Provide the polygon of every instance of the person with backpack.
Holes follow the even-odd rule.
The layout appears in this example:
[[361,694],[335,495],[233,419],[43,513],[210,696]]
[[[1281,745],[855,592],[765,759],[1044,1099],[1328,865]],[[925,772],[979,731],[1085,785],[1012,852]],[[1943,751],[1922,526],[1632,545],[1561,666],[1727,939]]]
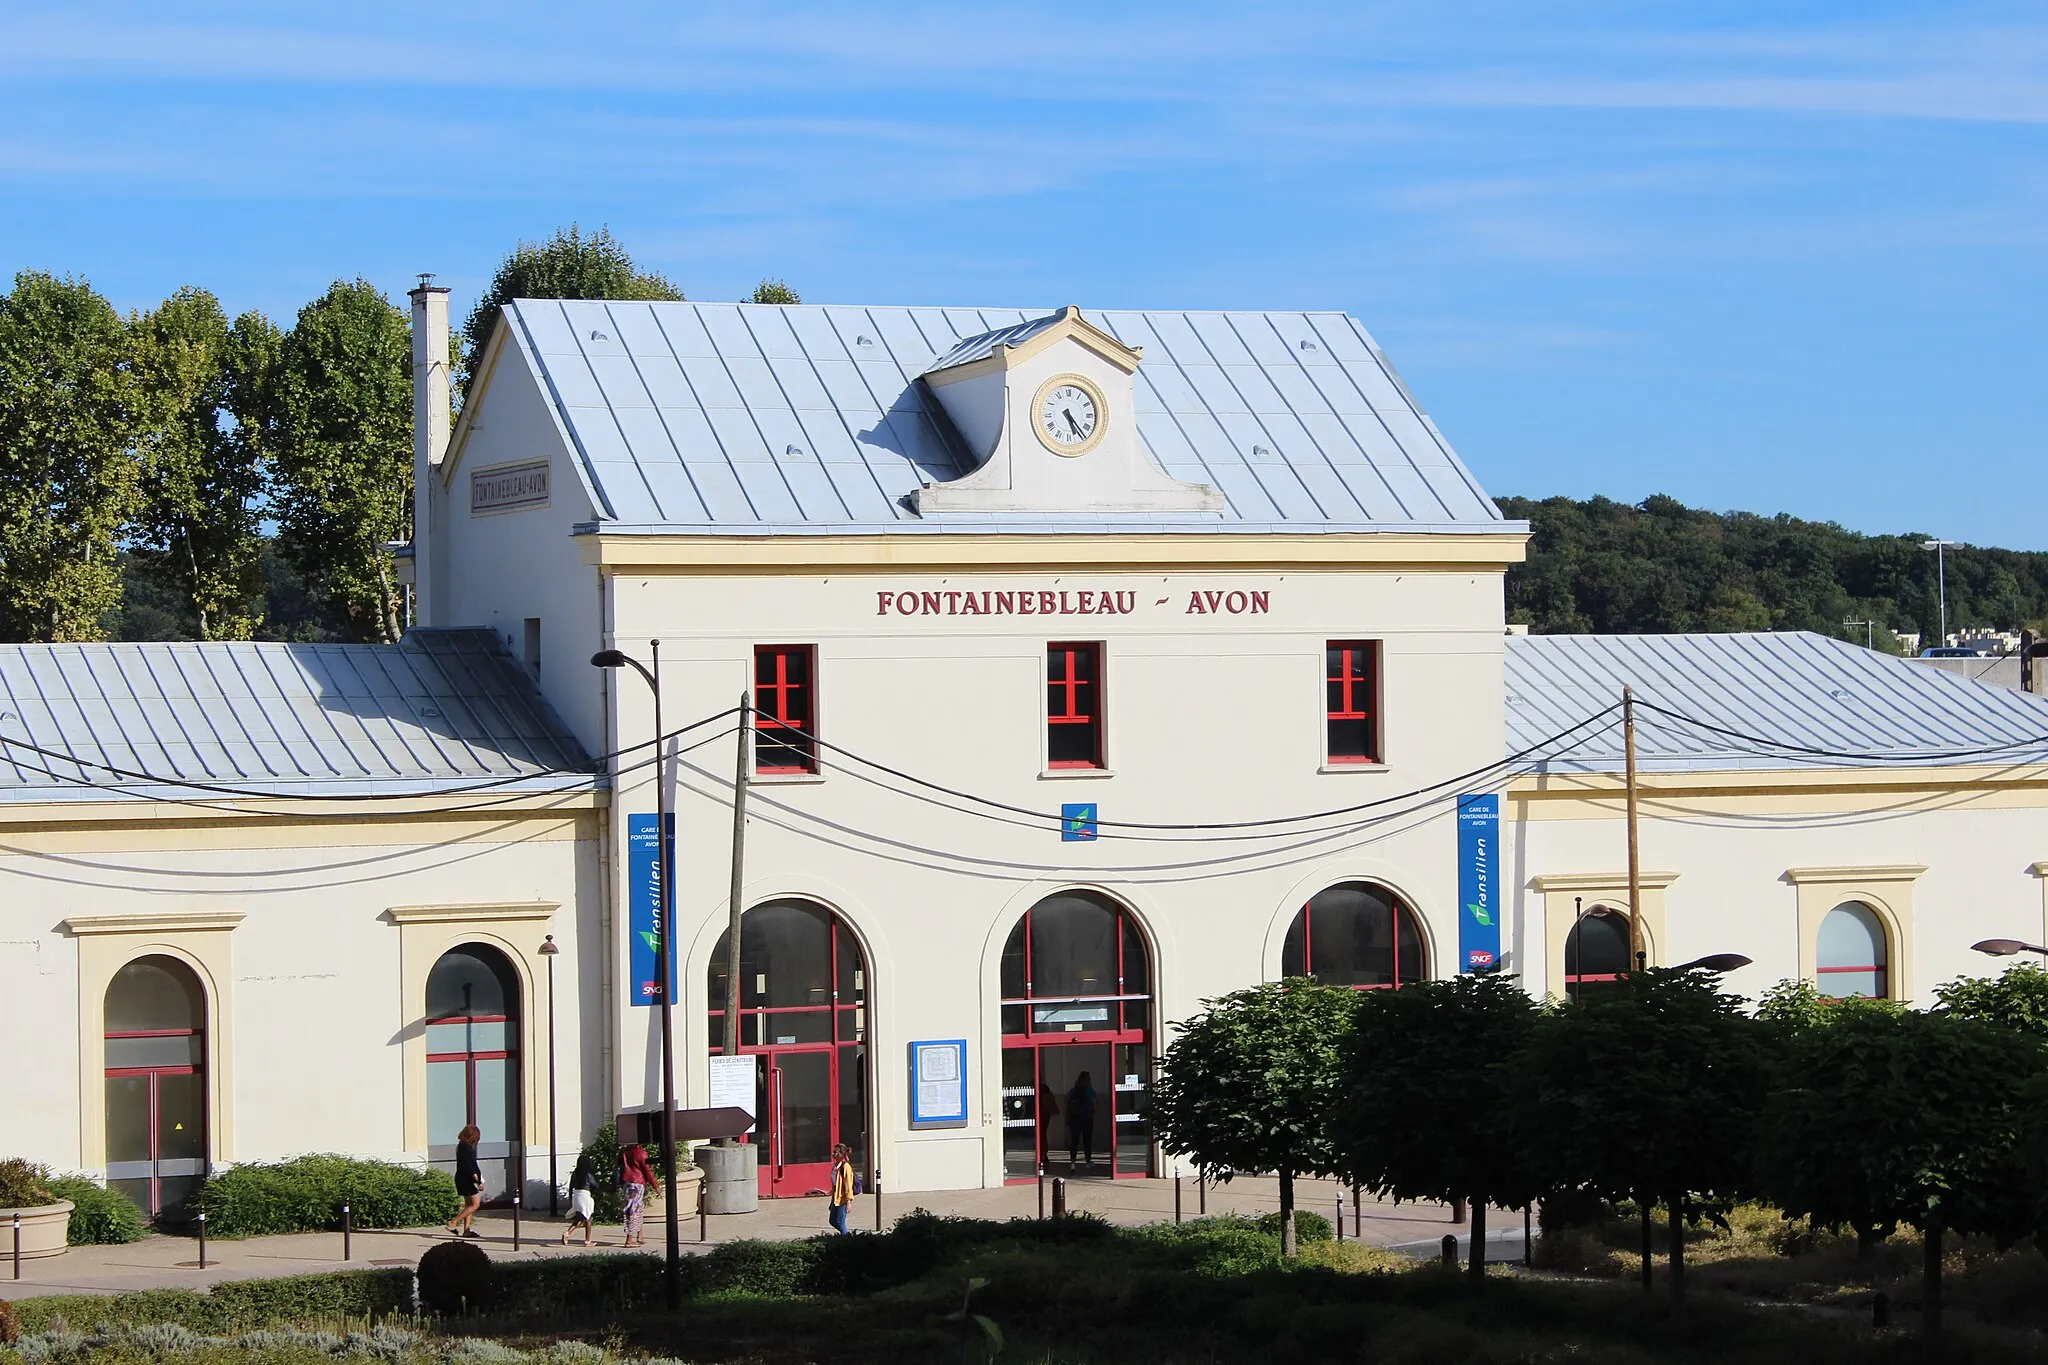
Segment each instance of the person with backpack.
[[576,1226],[580,1221],[584,1231],[584,1247],[593,1245],[594,1227],[594,1202],[596,1181],[592,1163],[587,1153],[578,1156],[569,1184],[570,1199],[569,1220],[561,1239],[562,1245],[567,1245]]

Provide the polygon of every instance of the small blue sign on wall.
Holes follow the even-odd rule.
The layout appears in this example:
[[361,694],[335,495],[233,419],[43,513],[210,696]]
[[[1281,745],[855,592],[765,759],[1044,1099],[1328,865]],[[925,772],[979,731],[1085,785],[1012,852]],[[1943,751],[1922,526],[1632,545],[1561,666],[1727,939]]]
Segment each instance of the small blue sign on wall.
[[964,1127],[968,1121],[966,1074],[966,1043],[964,1039],[911,1042],[910,1047],[911,1077],[911,1128]]
[[1083,803],[1063,803],[1061,814],[1061,839],[1066,842],[1095,841],[1098,837],[1098,803]]
[[[665,908],[661,903],[661,855],[674,856],[674,814],[668,816],[667,839],[658,847],[656,833],[657,815],[633,814],[628,816],[629,987],[630,1003],[635,1006],[651,1006],[662,1002],[661,977],[657,948],[662,940]],[[670,942],[671,977],[674,981],[675,944]]]
[[1498,966],[1500,960],[1499,829],[1499,798],[1497,794],[1464,795],[1457,798],[1458,884],[1461,910],[1459,944],[1463,971],[1489,971]]

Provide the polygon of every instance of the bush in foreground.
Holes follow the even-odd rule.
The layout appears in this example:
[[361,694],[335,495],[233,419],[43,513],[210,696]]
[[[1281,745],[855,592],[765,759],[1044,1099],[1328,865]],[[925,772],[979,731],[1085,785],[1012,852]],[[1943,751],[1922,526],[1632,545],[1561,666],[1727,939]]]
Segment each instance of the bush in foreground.
[[24,1334],[45,1332],[64,1322],[76,1328],[169,1323],[206,1333],[240,1333],[282,1326],[323,1324],[343,1320],[373,1320],[413,1311],[413,1272],[408,1268],[391,1268],[220,1283],[203,1293],[185,1289],[156,1289],[116,1295],[48,1295],[24,1299],[15,1304]]
[[141,1239],[147,1232],[147,1222],[141,1210],[125,1196],[82,1176],[52,1177],[46,1187],[60,1199],[71,1201],[75,1206],[69,1217],[68,1243],[72,1245],[125,1244]]
[[451,1177],[441,1170],[409,1168],[386,1162],[329,1155],[310,1155],[279,1163],[255,1163],[239,1166],[209,1178],[192,1201],[194,1209],[206,1212],[210,1235],[230,1238],[339,1229],[343,1202],[349,1203],[355,1228],[417,1227],[447,1220],[461,1206]]

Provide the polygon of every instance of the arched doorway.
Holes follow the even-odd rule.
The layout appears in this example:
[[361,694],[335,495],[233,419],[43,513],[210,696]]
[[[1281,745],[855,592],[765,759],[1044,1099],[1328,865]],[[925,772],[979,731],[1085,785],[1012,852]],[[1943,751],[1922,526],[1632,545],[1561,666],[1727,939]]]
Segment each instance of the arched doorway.
[[[1008,937],[1001,967],[1005,1179],[1018,1182],[1036,1178],[1040,1165],[1077,1175],[1140,1177],[1150,1174],[1153,1155],[1145,1104],[1150,1079],[1153,982],[1148,949],[1134,917],[1120,904],[1089,892],[1073,891],[1049,896],[1029,909]],[[1079,1090],[1084,1075],[1093,1097]]]
[[1427,956],[1419,919],[1408,906],[1386,889],[1370,883],[1356,882],[1327,887],[1308,901],[1291,924],[1282,947],[1282,977],[1311,976],[1323,984],[1362,989],[1394,988],[1428,978]]
[[1834,907],[1823,919],[1818,934],[1816,962],[1819,994],[1833,999],[1860,998],[1889,999],[1887,936],[1883,923],[1868,905],[1850,900]]
[[1601,989],[1608,983],[1616,982],[1630,970],[1630,919],[1624,910],[1597,904],[1578,916],[1566,940],[1564,955],[1564,979],[1567,998],[1578,999],[1587,991]]
[[516,970],[500,949],[472,942],[443,953],[429,972],[426,996],[427,1106],[430,1162],[453,1172],[458,1133],[469,1124],[479,1128],[478,1158],[483,1171],[485,1200],[496,1201],[520,1187],[516,1167],[522,1138],[519,1045],[522,1004]]
[[173,957],[152,954],[124,965],[109,984],[104,1004],[107,1182],[124,1194],[153,1219],[176,1209],[204,1182],[208,1161],[205,991],[191,967]]
[[[763,1146],[760,1164],[761,1193],[769,1197],[818,1194],[830,1189],[830,1151],[835,1142],[848,1144],[856,1170],[868,1170],[868,971],[856,935],[830,911],[809,901],[786,898],[748,909],[741,923],[740,1051],[756,1056],[756,1126],[751,1140]],[[709,1037],[715,1049],[723,1044],[730,930],[720,935],[709,966],[707,988]]]

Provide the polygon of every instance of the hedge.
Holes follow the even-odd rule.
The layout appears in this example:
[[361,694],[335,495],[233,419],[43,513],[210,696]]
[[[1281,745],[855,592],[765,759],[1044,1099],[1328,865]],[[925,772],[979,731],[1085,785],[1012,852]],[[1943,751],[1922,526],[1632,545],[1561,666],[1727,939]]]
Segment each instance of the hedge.
[[158,1289],[108,1296],[82,1295],[37,1296],[15,1303],[23,1333],[45,1332],[61,1319],[75,1328],[151,1323],[172,1323],[210,1334],[237,1333],[284,1325],[300,1325],[343,1318],[374,1319],[413,1311],[413,1272],[408,1268],[392,1268],[218,1283],[205,1293],[184,1289]]
[[339,1229],[343,1202],[349,1203],[355,1228],[419,1227],[448,1220],[461,1206],[451,1177],[445,1172],[335,1155],[310,1155],[279,1163],[250,1163],[210,1177],[192,1200],[191,1207],[206,1212],[209,1235],[226,1238]]
[[125,1195],[105,1188],[84,1176],[55,1177],[46,1182],[47,1189],[61,1199],[72,1201],[75,1206],[69,1217],[67,1238],[70,1245],[105,1244],[123,1244],[141,1239],[147,1232],[147,1222],[141,1210]]

